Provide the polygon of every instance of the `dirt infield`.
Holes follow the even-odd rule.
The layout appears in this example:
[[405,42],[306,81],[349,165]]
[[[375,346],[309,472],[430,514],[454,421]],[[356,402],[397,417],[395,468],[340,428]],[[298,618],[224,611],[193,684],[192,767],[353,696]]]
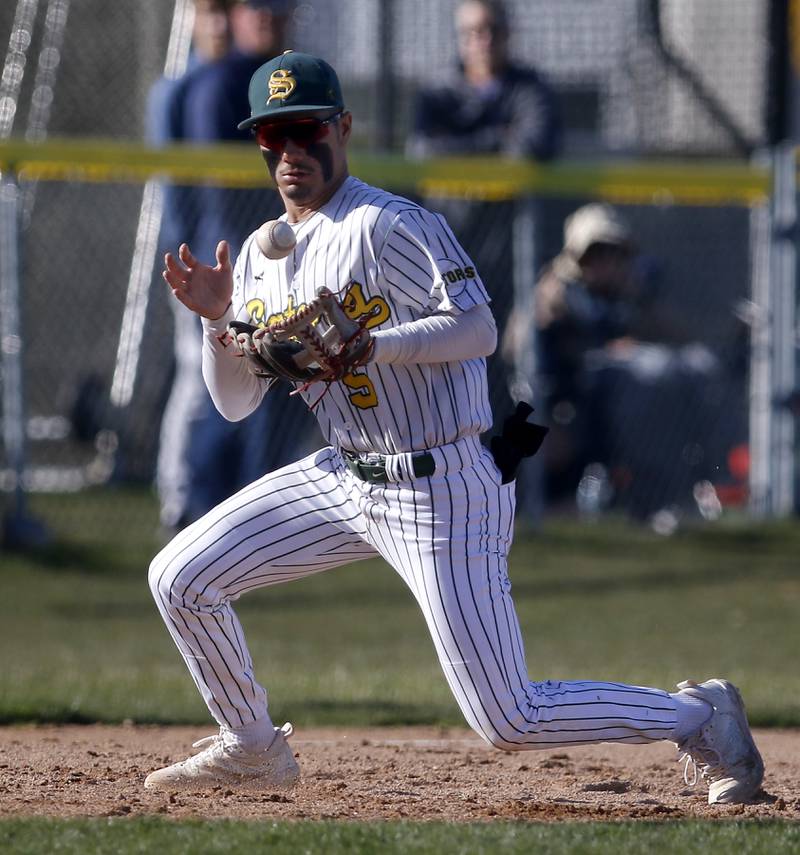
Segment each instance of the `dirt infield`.
[[178,818],[391,819],[478,821],[495,818],[546,821],[734,817],[800,819],[800,733],[793,731],[762,731],[755,734],[767,768],[762,796],[753,805],[709,808],[704,786],[686,787],[674,747],[665,742],[641,747],[604,745],[509,754],[490,749],[469,731],[410,728],[357,730],[311,729],[296,733],[291,741],[303,772],[302,784],[289,793],[238,794],[226,789],[173,795],[146,793],[141,784],[148,771],[187,756],[192,741],[209,734],[208,729],[125,726],[0,727],[0,816],[25,815],[68,817],[164,814]]

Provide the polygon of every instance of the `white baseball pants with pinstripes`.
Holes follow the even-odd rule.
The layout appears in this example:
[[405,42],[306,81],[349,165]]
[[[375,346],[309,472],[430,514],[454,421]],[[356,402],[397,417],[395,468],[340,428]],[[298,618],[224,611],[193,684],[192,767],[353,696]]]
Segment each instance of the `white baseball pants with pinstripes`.
[[513,485],[503,485],[490,454],[474,437],[443,447],[433,477],[376,484],[361,481],[347,469],[339,453],[328,447],[249,485],[178,535],[152,562],[149,580],[158,608],[215,720],[233,729],[263,718],[267,711],[266,693],[256,680],[253,663],[231,602],[251,589],[289,581],[379,554],[402,576],[422,610],[446,679],[468,723],[487,742],[506,751],[609,741],[640,743],[668,738],[676,723],[676,703],[662,690],[602,682],[530,682],[507,572],[507,553],[511,542],[514,512]]

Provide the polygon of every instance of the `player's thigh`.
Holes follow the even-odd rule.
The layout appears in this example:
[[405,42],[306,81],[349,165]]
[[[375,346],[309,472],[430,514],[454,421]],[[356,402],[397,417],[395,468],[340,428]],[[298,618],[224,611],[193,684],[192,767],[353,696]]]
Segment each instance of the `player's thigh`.
[[250,589],[292,580],[375,554],[375,550],[363,540],[361,516],[342,486],[330,450],[323,449],[302,460],[267,475],[244,488],[177,535],[153,561],[150,572],[150,585],[156,595],[170,603],[187,605],[210,604],[235,598]]
[[382,500],[385,506],[380,517],[385,524],[370,531],[374,544],[403,577],[424,611],[445,622],[448,615],[483,610],[490,602],[508,592],[507,557],[512,537],[514,506],[513,485],[503,485],[488,451],[475,466],[439,478],[423,479],[412,484],[388,485]]
[[403,577],[420,605],[442,663],[472,663],[479,671],[499,675],[518,665],[524,670],[518,624],[510,594],[506,560],[512,537],[514,506],[513,485],[503,485],[488,453],[475,466],[429,482],[416,491],[398,490],[390,524],[392,530],[391,549],[382,546],[382,552]]

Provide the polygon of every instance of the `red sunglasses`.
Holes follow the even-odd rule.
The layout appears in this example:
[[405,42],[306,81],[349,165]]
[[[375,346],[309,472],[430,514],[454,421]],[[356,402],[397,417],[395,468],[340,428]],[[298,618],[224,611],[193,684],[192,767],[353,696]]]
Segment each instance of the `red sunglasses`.
[[326,135],[329,125],[337,120],[342,115],[341,111],[323,120],[312,117],[277,123],[264,123],[253,128],[253,133],[258,144],[263,147],[277,153],[282,153],[288,140],[305,149],[310,145],[320,140]]

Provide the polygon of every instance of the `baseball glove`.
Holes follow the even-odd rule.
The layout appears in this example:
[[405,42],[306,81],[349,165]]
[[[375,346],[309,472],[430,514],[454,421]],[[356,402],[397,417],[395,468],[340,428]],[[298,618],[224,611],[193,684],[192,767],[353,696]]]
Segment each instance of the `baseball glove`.
[[354,320],[347,315],[338,299],[329,289],[322,287],[317,291],[317,298],[291,316],[264,327],[257,327],[245,322],[233,321],[228,326],[228,334],[243,357],[248,360],[248,368],[259,377],[283,379],[293,383],[309,384],[320,381],[331,382],[338,380],[369,359],[374,343],[364,323],[370,316]]

